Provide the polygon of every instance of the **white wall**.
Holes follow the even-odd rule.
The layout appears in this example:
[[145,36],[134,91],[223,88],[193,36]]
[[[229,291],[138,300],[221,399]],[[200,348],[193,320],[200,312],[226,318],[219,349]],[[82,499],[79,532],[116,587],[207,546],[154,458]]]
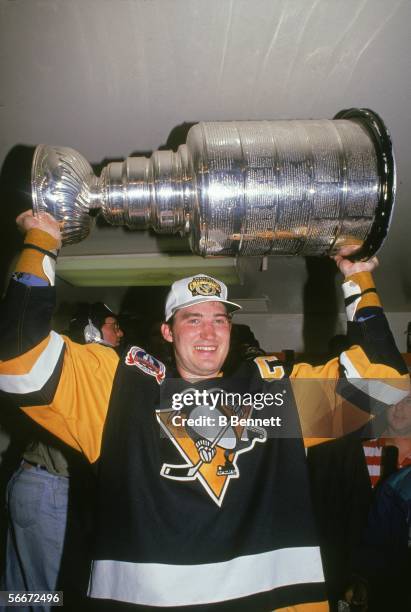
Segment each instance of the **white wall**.
[[[304,320],[304,314],[277,314],[257,313],[255,314],[237,314],[234,322],[249,325],[260,344],[266,351],[280,351],[284,349],[293,349],[297,352],[304,352],[303,326]],[[345,334],[346,322],[345,314],[340,313],[337,318],[325,315],[312,315],[305,319],[306,326],[310,326],[310,342],[309,352],[318,353],[327,352],[327,344],[334,334]],[[411,320],[411,312],[386,313],[398,347],[401,352],[406,352],[406,335],[407,325]]]
[[[382,116],[392,135],[398,168],[397,205],[389,235],[381,257],[385,272],[378,285],[388,310],[398,312],[411,310],[411,280],[409,228],[411,224],[411,173],[409,103],[411,96],[410,30],[411,2],[404,0],[252,0],[103,0],[0,0],[0,164],[15,145],[58,144],[76,148],[91,162],[100,163],[106,158],[122,158],[134,152],[147,152],[162,146],[175,126],[200,120],[331,118],[341,109],[356,106],[370,107]],[[260,296],[265,282],[278,287],[277,268],[283,267],[284,284],[278,295],[268,296],[280,300],[276,312],[302,312],[294,296],[299,296],[302,263],[294,260],[277,266],[270,262],[269,271],[261,280],[250,272],[245,277],[248,295]],[[133,250],[152,249],[154,239],[146,241],[137,233],[127,238],[122,230],[106,232],[111,253],[132,249],[132,240],[141,245]],[[14,207],[9,193],[1,211]],[[99,241],[97,237],[100,227],[94,233],[99,248],[103,248],[106,235]],[[92,236],[78,250],[91,250]]]

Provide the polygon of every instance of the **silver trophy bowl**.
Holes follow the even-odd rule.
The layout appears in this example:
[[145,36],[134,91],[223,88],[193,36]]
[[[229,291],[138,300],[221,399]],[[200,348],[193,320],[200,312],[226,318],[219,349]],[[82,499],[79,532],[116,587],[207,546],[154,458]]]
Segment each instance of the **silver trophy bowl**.
[[63,244],[75,243],[81,241],[89,234],[92,224],[92,218],[89,214],[92,200],[91,190],[97,180],[89,163],[78,153],[74,150],[66,147],[59,147],[44,145],[38,145],[35,150],[32,167],[32,193],[33,211],[35,215],[45,212],[50,214],[61,223],[63,240]]
[[155,151],[151,157],[131,157],[122,162],[109,163],[98,177],[94,176],[90,164],[79,154],[69,148],[40,145],[35,152],[32,174],[33,207],[35,214],[45,210],[62,222],[63,244],[78,242],[89,233],[91,225],[90,211],[96,208],[108,223],[126,226],[131,229],[152,229],[158,233],[178,233],[189,236],[192,251],[203,256],[266,255],[334,255],[345,245],[357,245],[356,259],[369,258],[379,249],[387,233],[395,199],[395,165],[390,136],[381,118],[369,109],[349,109],[339,113],[330,120],[201,122],[190,129],[186,142],[175,151]]

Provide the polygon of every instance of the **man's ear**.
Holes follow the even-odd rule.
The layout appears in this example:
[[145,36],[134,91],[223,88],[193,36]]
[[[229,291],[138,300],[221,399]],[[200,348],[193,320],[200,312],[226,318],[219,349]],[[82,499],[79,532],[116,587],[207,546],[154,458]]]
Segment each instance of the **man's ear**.
[[169,324],[167,323],[162,323],[161,328],[161,333],[164,339],[168,342],[172,343],[173,341],[173,337],[171,328]]

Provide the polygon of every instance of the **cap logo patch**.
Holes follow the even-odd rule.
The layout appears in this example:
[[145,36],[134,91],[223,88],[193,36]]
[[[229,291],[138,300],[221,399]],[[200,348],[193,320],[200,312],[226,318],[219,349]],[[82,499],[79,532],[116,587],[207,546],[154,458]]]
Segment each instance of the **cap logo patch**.
[[191,293],[193,297],[196,296],[215,296],[219,297],[221,293],[221,286],[218,282],[213,279],[209,277],[196,277],[188,284],[188,288]]
[[161,384],[165,377],[165,372],[166,370],[164,364],[148,353],[143,349],[134,345],[129,350],[125,358],[126,365],[135,366],[145,373],[156,378],[157,383]]

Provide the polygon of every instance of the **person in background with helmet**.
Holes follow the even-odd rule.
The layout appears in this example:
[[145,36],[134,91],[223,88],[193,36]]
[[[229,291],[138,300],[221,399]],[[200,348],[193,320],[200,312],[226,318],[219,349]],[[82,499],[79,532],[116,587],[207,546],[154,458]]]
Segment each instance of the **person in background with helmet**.
[[[84,457],[44,430],[35,426],[33,438],[26,447],[20,466],[11,478],[7,487],[7,499],[8,521],[6,545],[5,571],[2,582],[2,589],[9,591],[43,591],[65,590],[65,610],[88,606],[85,597],[89,575],[94,482],[95,476]],[[84,344],[96,343],[118,351],[123,334],[116,315],[102,302],[91,304],[80,304],[69,325],[68,336],[74,341]],[[49,605],[37,609],[50,610]],[[29,606],[19,610],[32,610]]]
[[92,304],[83,303],[78,306],[76,313],[70,321],[68,336],[72,340],[81,344],[97,343],[117,349],[119,348],[124,334],[119,324],[117,315],[113,313],[107,305],[100,302]]

